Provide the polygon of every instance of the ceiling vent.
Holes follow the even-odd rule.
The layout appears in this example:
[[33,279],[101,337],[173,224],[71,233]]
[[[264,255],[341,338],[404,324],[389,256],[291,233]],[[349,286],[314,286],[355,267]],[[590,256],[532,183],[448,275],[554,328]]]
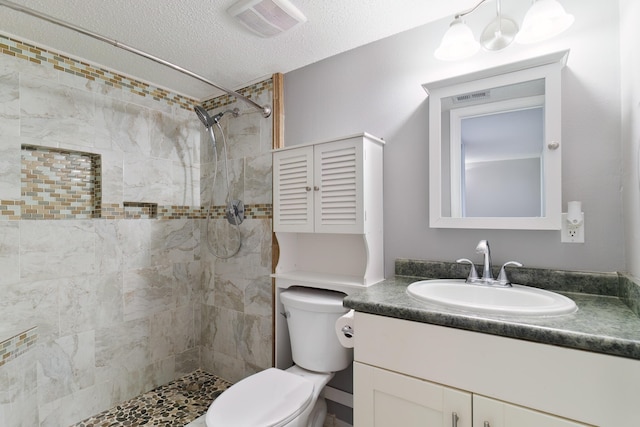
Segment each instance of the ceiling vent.
[[228,13],[251,31],[263,37],[272,37],[289,30],[299,24],[308,21],[303,13],[287,0],[241,0],[227,9]]

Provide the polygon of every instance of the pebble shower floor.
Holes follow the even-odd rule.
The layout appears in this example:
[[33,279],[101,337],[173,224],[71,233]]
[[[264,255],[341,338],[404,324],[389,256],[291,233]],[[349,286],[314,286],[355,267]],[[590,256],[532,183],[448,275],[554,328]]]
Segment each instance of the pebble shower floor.
[[76,427],[165,426],[184,426],[204,414],[212,401],[232,384],[200,369],[190,374],[167,384],[159,387],[110,409],[71,426]]

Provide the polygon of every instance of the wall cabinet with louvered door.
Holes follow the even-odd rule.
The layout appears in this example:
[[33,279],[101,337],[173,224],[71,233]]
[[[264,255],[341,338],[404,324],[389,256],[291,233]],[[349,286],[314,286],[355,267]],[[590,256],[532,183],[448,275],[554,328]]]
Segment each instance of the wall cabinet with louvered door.
[[[382,141],[365,134],[337,140],[275,151],[273,155],[274,179],[274,232],[352,233],[361,234],[369,231],[367,227],[376,226],[373,210],[381,206],[382,196]],[[370,221],[365,221],[365,215],[372,216]]]
[[383,279],[382,241],[383,229],[382,187],[384,141],[365,133],[317,143],[299,145],[273,151],[274,206],[273,227],[280,245],[280,258],[276,271],[276,278],[293,278],[316,282],[315,288],[326,282],[357,286],[368,285]]

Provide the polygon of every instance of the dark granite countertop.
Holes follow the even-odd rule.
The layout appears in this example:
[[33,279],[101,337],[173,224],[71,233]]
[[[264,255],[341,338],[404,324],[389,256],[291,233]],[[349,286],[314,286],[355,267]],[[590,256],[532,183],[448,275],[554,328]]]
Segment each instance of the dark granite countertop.
[[[407,294],[406,287],[412,282],[426,278],[460,278],[460,273],[449,269],[459,268],[449,263],[420,262],[426,271],[412,272],[411,276],[397,276],[345,297],[344,305],[357,311],[384,316],[525,340],[640,360],[640,317],[623,300],[616,289],[617,273],[571,273],[557,272],[567,280],[553,281],[551,289],[574,300],[579,307],[576,313],[562,316],[531,318],[506,317],[453,310],[415,300]],[[533,269],[521,270],[518,283],[531,285],[526,278],[528,274],[537,275],[540,271]],[[416,261],[399,260],[396,264],[396,272],[407,272],[406,266],[397,263],[410,263],[415,266]],[[583,289],[586,282],[589,289]],[[586,293],[594,290],[598,293]]]

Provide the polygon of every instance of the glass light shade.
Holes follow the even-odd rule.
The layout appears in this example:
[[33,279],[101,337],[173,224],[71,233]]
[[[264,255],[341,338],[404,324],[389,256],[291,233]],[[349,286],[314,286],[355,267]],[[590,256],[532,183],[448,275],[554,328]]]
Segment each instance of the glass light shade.
[[470,28],[459,18],[450,23],[452,24],[444,35],[440,45],[433,54],[439,60],[451,61],[464,59],[473,56],[480,48],[480,44],[476,41]]
[[516,37],[518,43],[526,44],[539,42],[555,36],[561,33],[571,26],[574,21],[574,16],[566,13],[563,7],[555,0],[537,0],[530,8],[525,16],[520,30]]

